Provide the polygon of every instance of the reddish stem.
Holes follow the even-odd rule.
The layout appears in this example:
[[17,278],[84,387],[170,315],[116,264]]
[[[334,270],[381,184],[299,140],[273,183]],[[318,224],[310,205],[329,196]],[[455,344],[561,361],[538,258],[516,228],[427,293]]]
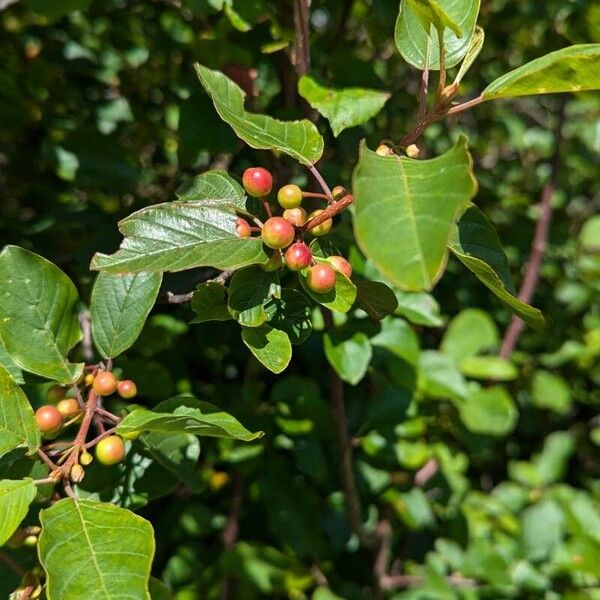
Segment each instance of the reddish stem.
[[333,202],[321,213],[306,223],[303,227],[304,231],[309,231],[315,227],[336,216],[351,204],[354,199],[352,194],[349,194],[337,202]]

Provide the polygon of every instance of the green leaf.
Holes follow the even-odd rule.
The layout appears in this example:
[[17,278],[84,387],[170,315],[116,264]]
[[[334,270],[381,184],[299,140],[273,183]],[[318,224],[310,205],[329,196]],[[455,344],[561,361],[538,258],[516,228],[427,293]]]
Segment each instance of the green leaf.
[[33,410],[26,396],[4,367],[0,364],[0,457],[17,447],[26,447],[29,454],[35,453],[40,444],[40,433],[36,423]]
[[69,278],[55,265],[30,251],[14,246],[6,246],[0,254],[0,335],[13,361],[26,371],[66,384],[73,382],[81,375],[83,365],[69,363],[67,358],[68,353],[82,336],[75,307],[78,297],[77,290]]
[[246,204],[247,196],[242,186],[232,177],[224,171],[218,170],[211,170],[195,177],[180,186],[176,191],[176,195],[180,201],[188,201],[211,200],[228,204],[233,209],[242,211],[246,211]]
[[581,44],[564,48],[532,61],[502,76],[486,87],[482,94],[484,100],[542,94],[566,92],[575,92],[600,89],[600,71],[597,66],[600,59],[600,44]]
[[149,522],[127,510],[113,505],[86,500],[63,499],[39,513],[42,529],[38,546],[40,560],[47,574],[46,589],[48,600],[80,600],[85,597],[101,600],[113,600],[129,598],[149,599],[148,582],[154,550],[153,530]]
[[368,336],[362,332],[351,332],[338,329],[325,333],[323,339],[324,349],[327,360],[342,380],[354,385],[358,384],[365,376],[372,357],[372,348]]
[[509,361],[497,356],[470,356],[459,361],[459,369],[465,376],[477,379],[497,381],[510,381],[518,378],[518,369]]
[[[357,297],[357,289],[353,282],[340,272],[336,272],[336,281],[335,288],[331,291],[323,294],[314,292],[308,287],[305,274],[299,271],[298,277],[303,290],[316,302],[334,311],[345,313],[351,309]],[[316,262],[327,262],[315,256],[312,256]]]
[[506,435],[514,429],[518,416],[518,411],[512,398],[503,387],[497,386],[478,390],[471,393],[462,401],[457,404],[461,420],[469,431],[480,434],[498,436]]
[[515,291],[510,276],[507,260],[496,232],[485,216],[476,207],[471,206],[461,217],[449,246],[454,255],[489,289],[509,308],[531,326],[536,329],[544,327],[544,319],[540,311],[522,302],[514,295]]
[[430,327],[440,327],[445,323],[440,316],[440,308],[438,303],[432,295],[424,292],[414,293],[396,290],[395,294],[398,302],[398,307],[394,313],[404,317],[412,323],[419,325]]
[[23,374],[21,370],[11,357],[8,352],[1,338],[0,339],[0,366],[3,366],[8,372],[15,382],[19,384],[24,384]]
[[12,480],[0,480],[0,547],[12,536],[27,514],[29,506],[36,496],[36,486],[30,478],[18,481]]
[[418,365],[419,366],[420,388],[428,395],[434,398],[449,399],[458,400],[467,396],[468,392],[467,383],[462,375],[458,370],[453,360],[445,355],[434,351],[425,351],[420,353]]
[[447,247],[455,221],[474,195],[477,188],[465,137],[461,137],[453,148],[441,156],[430,160],[414,160],[406,157],[380,156],[361,143],[359,162],[354,172],[353,185],[355,200],[354,228],[357,241],[363,252],[394,285],[409,291],[430,290],[443,273],[447,259]]
[[469,70],[481,51],[485,40],[485,32],[481,27],[476,26],[468,48],[454,81],[455,84],[460,84],[462,80]]
[[419,339],[410,325],[402,319],[395,318],[384,319],[381,323],[381,331],[371,339],[371,344],[375,347],[382,347],[412,365],[417,365],[420,350]]
[[389,93],[370,89],[358,88],[333,89],[321,85],[310,76],[304,75],[300,80],[298,86],[300,95],[316,110],[329,121],[333,132],[336,137],[345,129],[364,124],[380,111],[390,97]]
[[105,358],[114,358],[132,346],[140,334],[157,297],[162,279],[162,274],[157,272],[142,272],[135,274],[122,274],[101,273],[97,276],[91,295],[91,323],[94,342],[101,355]]
[[176,201],[147,207],[134,213],[119,223],[119,228],[125,237],[120,249],[112,255],[97,254],[93,257],[91,269],[116,273],[133,273],[145,271],[178,271],[203,266],[209,266],[221,269],[235,269],[255,263],[265,263],[268,259],[259,238],[239,239],[235,230],[237,218],[234,211],[222,203],[206,201],[190,202]]
[[225,286],[217,282],[206,282],[199,285],[194,292],[191,303],[191,307],[196,315],[191,323],[199,323],[212,320],[221,321],[225,321],[231,319],[231,315],[228,308],[228,291]]
[[282,289],[281,299],[273,299],[266,307],[270,326],[283,331],[287,334],[292,344],[297,345],[301,344],[309,338],[312,332],[312,322],[311,315],[313,306],[304,294],[292,289]]
[[532,385],[532,394],[533,404],[538,407],[548,409],[560,414],[566,415],[570,412],[572,404],[572,397],[570,388],[566,381],[561,377],[545,371],[536,371],[533,376]]
[[478,309],[465,309],[451,321],[442,339],[440,350],[457,361],[476,355],[483,351],[495,349],[499,342],[499,334],[498,329],[491,317],[485,311]]
[[323,151],[323,140],[314,125],[309,120],[295,121],[280,121],[268,116],[246,112],[244,108],[245,95],[241,88],[223,74],[209,69],[199,64],[194,64],[197,74],[204,88],[211,98],[220,117],[230,125],[238,136],[253,148],[278,150],[291,156],[303,164],[309,165],[318,161]]
[[157,432],[188,433],[201,436],[217,437],[249,441],[262,437],[262,432],[252,433],[244,427],[232,416],[207,403],[199,401],[192,397],[180,396],[160,403],[152,410],[144,408],[136,408],[123,419],[117,426],[117,432],[125,434],[142,431]]
[[381,282],[364,280],[360,280],[356,284],[357,289],[356,306],[361,309],[373,319],[378,321],[393,313],[398,307],[398,301],[394,292],[390,287]]
[[480,7],[480,0],[404,0],[401,5],[395,28],[395,43],[400,53],[409,64],[421,70],[427,68],[435,70],[440,69],[438,34],[430,26],[444,28],[445,67],[449,68],[457,65],[469,50]]
[[149,591],[151,600],[172,600],[173,597],[168,587],[159,580],[154,577],[150,577],[149,584]]
[[600,215],[589,218],[585,223],[582,228],[578,238],[578,242],[583,250],[591,254],[600,254]]
[[270,327],[267,325],[263,325],[257,328],[242,328],[242,340],[252,353],[266,368],[275,373],[280,373],[287,367],[291,359],[292,353],[292,348],[290,340],[288,336],[284,331]]
[[521,513],[522,535],[521,540],[525,557],[529,560],[536,562],[547,559],[562,541],[564,525],[564,518],[559,506],[553,500],[546,500],[527,508]]
[[236,271],[230,281],[229,290],[228,306],[231,314],[243,327],[258,327],[267,321],[268,317],[265,306],[270,299],[281,297],[281,289],[278,272],[269,272],[257,267],[250,267]]

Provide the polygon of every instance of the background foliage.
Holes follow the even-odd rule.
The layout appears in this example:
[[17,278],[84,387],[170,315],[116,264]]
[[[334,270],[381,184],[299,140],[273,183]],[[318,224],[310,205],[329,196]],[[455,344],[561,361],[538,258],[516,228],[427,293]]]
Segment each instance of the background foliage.
[[[344,393],[366,531],[389,524],[391,576],[401,573],[386,598],[600,598],[600,463],[597,456],[600,443],[600,256],[599,203],[600,95],[589,93],[562,97],[546,96],[488,103],[430,126],[422,140],[422,151],[431,157],[441,155],[467,134],[479,184],[476,203],[499,231],[515,283],[521,281],[538,213],[536,203],[544,185],[555,176],[554,221],[534,302],[551,324],[544,331],[526,329],[510,361],[498,359],[498,348],[511,314],[453,257],[444,277],[431,294],[396,291],[400,308],[378,326],[352,316],[326,335],[316,313],[313,322],[318,333],[294,350],[294,359],[281,376],[267,373],[240,342],[238,324],[228,321],[191,325],[193,311],[158,300],[138,340],[117,365],[139,385],[141,405],[151,408],[176,395],[191,393],[234,415],[250,432],[265,431],[264,437],[250,443],[184,437],[159,460],[137,442],[125,465],[111,470],[92,465],[80,493],[135,510],[153,524],[157,543],[152,572],[179,598],[373,598],[374,552],[360,542],[347,519],[330,397]],[[293,3],[267,0],[95,1],[42,2],[22,0],[0,11],[0,242],[28,248],[58,265],[75,282],[81,299],[90,298],[94,275],[88,268],[94,252],[114,252],[120,240],[115,222],[142,207],[172,200],[179,185],[208,168],[224,168],[239,177],[246,167],[260,164],[274,171],[277,182],[313,186],[305,170],[289,159],[243,145],[219,118],[193,71],[195,61],[226,73],[248,93],[247,107],[285,120],[314,115],[297,91],[297,69],[307,58],[297,46]],[[383,139],[398,140],[410,127],[421,75],[404,61],[393,46],[397,0],[312,0],[310,27],[310,75],[331,87],[365,87],[392,94],[368,124],[333,133],[323,119],[317,122],[326,142],[321,170],[328,182],[350,186],[362,137],[372,149]],[[484,49],[464,81],[464,93],[474,95],[507,70],[569,44],[600,42],[600,10],[594,1],[484,1],[478,23],[487,31]],[[360,276],[379,278],[354,243],[348,214],[334,234]],[[207,272],[165,275],[161,290],[187,293]],[[34,406],[42,404],[47,384],[28,376],[24,389]],[[0,596],[7,597],[21,579],[1,562]],[[37,563],[34,550],[1,550],[26,568]],[[334,364],[347,385],[340,389],[327,364]],[[40,504],[33,504],[25,522],[36,524]],[[70,518],[58,503],[52,509],[56,520]],[[169,597],[156,581],[151,597]],[[53,532],[40,539],[41,557]],[[238,522],[240,533],[232,537],[231,522]]]

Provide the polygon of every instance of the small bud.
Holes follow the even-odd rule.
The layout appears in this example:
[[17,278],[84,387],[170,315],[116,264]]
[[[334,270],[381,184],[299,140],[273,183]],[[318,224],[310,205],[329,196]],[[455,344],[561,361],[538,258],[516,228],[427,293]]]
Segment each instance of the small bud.
[[78,483],[84,478],[85,474],[83,467],[79,464],[75,464],[71,467],[70,474],[70,478],[74,483]]
[[79,460],[82,465],[86,466],[90,464],[93,460],[93,456],[89,453],[85,451],[81,453]]
[[393,150],[388,146],[385,144],[380,144],[376,150],[376,154],[380,156],[390,156],[393,154]]
[[412,144],[407,147],[405,151],[407,156],[410,158],[417,159],[419,156],[420,151],[416,144]]
[[34,547],[36,546],[38,541],[38,537],[35,535],[29,535],[24,539],[23,544],[23,546],[28,547]]
[[333,188],[332,193],[334,200],[339,200],[344,197],[347,193],[347,190],[342,186],[337,186]]

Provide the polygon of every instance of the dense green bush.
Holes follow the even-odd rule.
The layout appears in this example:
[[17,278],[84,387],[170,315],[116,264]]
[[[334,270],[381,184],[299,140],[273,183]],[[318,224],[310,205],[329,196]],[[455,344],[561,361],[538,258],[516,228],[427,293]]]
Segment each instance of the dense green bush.
[[[314,600],[500,598],[591,600],[600,598],[600,218],[600,7],[591,0],[488,0],[375,0],[62,0],[0,0],[0,391],[0,597],[60,600],[143,598],[209,599],[310,598]],[[259,229],[276,205],[276,191],[290,182],[309,192],[302,206],[328,212],[296,230],[320,266],[333,254],[350,259],[352,277],[337,272],[334,291],[317,293],[306,270],[268,269],[279,255],[261,244]],[[247,195],[240,182],[247,167],[267,168],[276,180],[269,205]],[[336,217],[331,233],[317,237],[309,233],[324,217]],[[136,384],[113,394],[118,380],[97,377],[99,368]],[[248,238],[235,235],[240,215],[254,228]],[[333,202],[328,188],[344,187]]]

